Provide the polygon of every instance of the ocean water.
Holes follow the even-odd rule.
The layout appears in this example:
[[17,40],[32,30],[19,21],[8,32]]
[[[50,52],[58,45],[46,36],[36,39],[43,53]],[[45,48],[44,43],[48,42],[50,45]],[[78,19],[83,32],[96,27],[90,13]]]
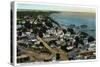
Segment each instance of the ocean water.
[[[86,29],[84,30],[80,30],[78,31],[83,31],[94,37],[96,36],[96,32],[95,34],[96,30],[96,20],[95,13],[80,13],[76,12],[78,13],[72,12],[62,12],[58,13],[54,13],[50,15],[52,18],[60,24],[67,25],[73,24],[77,26],[82,25],[83,25],[83,24],[88,26],[88,27],[87,31]],[[91,31],[91,29],[92,29],[92,30]]]

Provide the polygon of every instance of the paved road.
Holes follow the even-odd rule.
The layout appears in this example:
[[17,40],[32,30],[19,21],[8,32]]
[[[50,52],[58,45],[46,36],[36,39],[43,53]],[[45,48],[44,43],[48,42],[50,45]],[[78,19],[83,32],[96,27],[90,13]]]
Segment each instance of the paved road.
[[39,37],[36,38],[43,43],[43,46],[47,48],[52,54],[50,55],[44,54],[43,56],[43,53],[39,54],[35,52],[33,52],[35,51],[28,48],[23,47],[19,45],[16,46],[21,50],[22,53],[26,53],[23,55],[29,56],[32,61],[36,61],[35,60],[39,61],[43,61],[44,59],[47,60],[45,59],[49,60],[47,59],[52,59],[53,56],[57,57],[55,56],[57,52],[58,53],[60,54],[60,60],[68,60],[67,53],[60,49],[59,48],[53,49],[41,38]]
[[62,50],[58,48],[55,49],[55,50],[50,47],[43,39],[38,36],[37,35],[37,39],[42,42],[45,47],[53,54],[59,53],[60,55],[60,60],[68,60],[68,58],[67,53]]

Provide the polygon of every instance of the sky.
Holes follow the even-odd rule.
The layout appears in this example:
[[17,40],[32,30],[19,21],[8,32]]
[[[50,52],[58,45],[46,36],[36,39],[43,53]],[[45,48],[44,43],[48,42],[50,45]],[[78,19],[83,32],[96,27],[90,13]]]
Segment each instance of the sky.
[[63,5],[56,5],[52,4],[54,5],[49,4],[45,4],[41,3],[43,4],[35,3],[24,3],[18,2],[16,6],[17,6],[17,9],[25,9],[38,10],[44,10],[57,11],[66,11],[79,12],[90,12],[95,13],[96,9],[95,11],[95,8],[88,7],[84,6],[85,7],[81,6],[75,6],[67,5],[69,6]]

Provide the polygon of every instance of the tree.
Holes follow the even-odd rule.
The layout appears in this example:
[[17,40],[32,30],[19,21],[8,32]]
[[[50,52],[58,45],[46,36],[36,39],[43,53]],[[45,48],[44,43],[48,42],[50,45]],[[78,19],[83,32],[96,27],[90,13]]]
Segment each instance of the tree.
[[96,41],[95,40],[95,38],[91,36],[88,38],[88,42]]
[[67,31],[71,33],[71,34],[75,34],[75,31],[71,28],[67,28]]
[[68,31],[65,29],[63,29],[64,34]]
[[59,60],[60,58],[60,54],[58,52],[56,55],[56,60]]
[[81,38],[85,38],[89,35],[88,34],[84,32],[80,32],[80,33]]

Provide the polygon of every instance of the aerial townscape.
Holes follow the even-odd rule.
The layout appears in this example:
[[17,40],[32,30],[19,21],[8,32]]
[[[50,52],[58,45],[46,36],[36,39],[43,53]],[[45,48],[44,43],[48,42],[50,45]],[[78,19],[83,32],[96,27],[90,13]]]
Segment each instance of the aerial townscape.
[[[58,12],[36,11],[18,11],[17,14],[17,47],[17,63],[24,63],[41,62],[48,62],[63,61],[80,60],[96,59],[96,37],[91,35],[90,34],[83,31],[81,31],[81,30],[90,28],[87,26],[89,25],[83,24],[79,25],[75,25],[73,20],[73,24],[66,25],[68,24],[62,24],[62,22],[60,22],[56,21],[53,17],[49,16],[54,13],[60,13]],[[91,29],[89,30],[94,32],[94,29]]]

